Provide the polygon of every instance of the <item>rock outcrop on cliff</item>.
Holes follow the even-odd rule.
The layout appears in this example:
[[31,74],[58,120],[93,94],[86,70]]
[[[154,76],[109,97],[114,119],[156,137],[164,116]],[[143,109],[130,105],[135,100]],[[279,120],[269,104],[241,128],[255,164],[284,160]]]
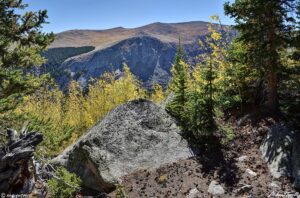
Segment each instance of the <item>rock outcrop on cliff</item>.
[[[192,66],[202,52],[198,43],[198,39],[203,38],[208,32],[207,27],[208,23],[199,21],[194,22],[176,23],[155,23],[136,28],[124,28],[120,27],[106,30],[71,30],[57,34],[55,41],[50,47],[53,52],[57,52],[66,47],[73,47],[68,50],[73,52],[83,48],[95,47],[94,51],[85,52],[72,56],[67,57],[62,64],[52,65],[48,70],[44,67],[40,73],[50,72],[62,88],[66,88],[70,80],[76,80],[84,87],[88,85],[89,80],[92,78],[98,79],[104,72],[111,71],[121,71],[123,64],[127,64],[131,70],[142,82],[145,87],[150,88],[153,82],[158,83],[165,88],[171,75],[170,69],[174,60],[179,37],[181,38],[181,43],[185,50],[187,62],[189,62]],[[229,32],[232,38],[237,32],[231,31],[229,26],[223,26],[224,30]],[[53,53],[46,53],[46,58],[53,59]]]
[[154,82],[158,83],[165,87],[166,87],[171,75],[170,70],[176,51],[176,44],[165,43],[153,37],[145,36],[140,36],[124,40],[109,47],[102,49],[97,49],[85,54],[75,57],[66,60],[58,69],[61,74],[57,79],[61,87],[65,87],[71,79],[79,82],[83,87],[87,86],[90,79],[98,79],[104,72],[111,71],[122,71],[123,65],[126,64],[130,67],[131,72],[136,76],[148,87]]

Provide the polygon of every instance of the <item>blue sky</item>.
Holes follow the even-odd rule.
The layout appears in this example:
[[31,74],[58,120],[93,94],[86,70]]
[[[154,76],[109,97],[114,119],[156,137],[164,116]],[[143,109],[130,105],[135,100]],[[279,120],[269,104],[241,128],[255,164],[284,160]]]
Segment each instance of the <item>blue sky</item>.
[[167,23],[194,21],[208,21],[210,16],[216,14],[220,16],[223,24],[233,24],[233,20],[223,15],[223,5],[226,0],[23,0],[24,2],[29,4],[28,10],[32,10],[47,9],[50,23],[44,26],[44,29],[47,33],[52,31],[56,33],[72,29],[107,29],[121,26],[127,28],[139,27],[140,26],[155,22],[169,22]]

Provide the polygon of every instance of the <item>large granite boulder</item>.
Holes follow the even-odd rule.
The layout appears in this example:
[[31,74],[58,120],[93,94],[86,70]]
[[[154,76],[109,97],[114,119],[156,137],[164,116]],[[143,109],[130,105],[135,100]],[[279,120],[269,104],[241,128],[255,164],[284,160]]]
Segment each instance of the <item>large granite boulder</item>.
[[180,136],[180,130],[170,115],[162,108],[149,101],[140,99],[142,100],[136,100],[120,106],[111,111],[101,122],[96,125],[74,145],[65,150],[62,154],[54,159],[53,162],[66,167],[69,171],[74,172],[81,177],[84,186],[88,187],[95,190],[108,192],[114,189],[114,185],[119,181],[121,177],[138,169],[143,169],[156,168],[164,164],[169,163],[192,156],[187,142]]
[[263,141],[261,145],[260,149],[264,158],[268,165],[269,169],[271,173],[274,178],[286,177],[290,177],[294,179],[294,187],[300,189],[300,148],[299,141],[300,143],[299,134],[292,130],[284,124],[276,124],[268,129],[268,133],[266,137]]

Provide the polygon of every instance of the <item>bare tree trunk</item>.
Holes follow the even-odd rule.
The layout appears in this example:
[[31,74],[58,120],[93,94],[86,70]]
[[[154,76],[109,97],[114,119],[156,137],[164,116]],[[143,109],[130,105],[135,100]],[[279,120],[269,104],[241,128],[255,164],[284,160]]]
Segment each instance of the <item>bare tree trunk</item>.
[[266,89],[267,93],[267,97],[266,106],[271,113],[276,113],[278,110],[278,99],[277,88],[278,80],[276,71],[274,69],[270,69],[267,73],[267,85]]
[[34,187],[35,182],[34,169],[31,165],[31,161],[36,147],[43,139],[42,134],[35,132],[27,134],[22,134],[19,137],[15,130],[8,130],[7,134],[9,141],[7,145],[0,149],[0,192],[16,194],[20,193],[25,194],[29,194]]
[[278,37],[275,33],[279,30],[278,29],[275,24],[280,24],[280,22],[271,11],[272,10],[267,10],[266,16],[267,22],[272,25],[271,26],[269,31],[267,34],[267,40],[269,44],[268,48],[267,46],[268,54],[266,68],[266,77],[267,83],[266,92],[267,90],[266,97],[266,101],[265,105],[266,105],[268,111],[273,115],[278,112],[278,103],[277,86],[278,82],[277,73],[277,69],[279,68],[280,62],[280,57],[277,51],[279,46],[278,47],[277,41]]

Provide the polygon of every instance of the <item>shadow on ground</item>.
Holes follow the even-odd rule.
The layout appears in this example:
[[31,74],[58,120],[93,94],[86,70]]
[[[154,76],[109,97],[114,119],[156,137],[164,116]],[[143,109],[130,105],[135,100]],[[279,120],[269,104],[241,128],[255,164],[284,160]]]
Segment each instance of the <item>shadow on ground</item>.
[[214,136],[208,136],[206,137],[202,137],[200,142],[199,140],[196,145],[195,142],[191,142],[191,149],[196,156],[197,161],[199,164],[200,169],[204,176],[214,175],[212,176],[221,183],[225,184],[228,188],[236,185],[239,181],[239,175],[240,171],[236,164],[236,160],[237,156],[235,154],[226,152],[226,148],[221,142],[221,138]]

